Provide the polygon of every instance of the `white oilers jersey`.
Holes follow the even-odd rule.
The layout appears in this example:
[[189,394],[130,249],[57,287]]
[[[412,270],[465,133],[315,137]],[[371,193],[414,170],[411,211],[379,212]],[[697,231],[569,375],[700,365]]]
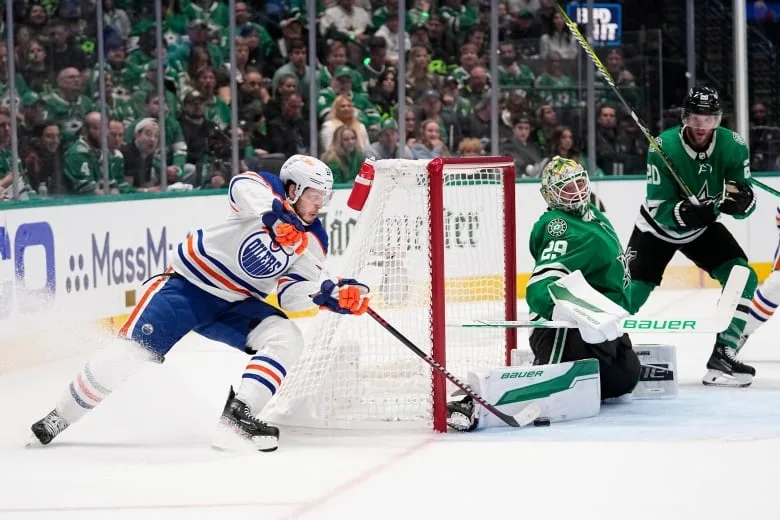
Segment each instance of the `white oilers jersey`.
[[[262,216],[272,211],[272,203],[275,198],[284,200],[284,190],[281,180],[273,174],[246,172],[235,176],[230,182],[228,196],[232,214],[222,223],[193,232],[180,244],[172,262],[173,269],[187,280],[208,293],[228,301],[238,301],[252,297],[263,299],[271,293],[276,293],[281,307],[288,310],[303,310],[314,306],[309,295],[319,291],[320,270],[309,258],[286,251],[273,241],[263,223]],[[314,223],[306,227],[308,235],[308,249],[319,261],[324,261],[328,249],[327,236],[318,218]]]

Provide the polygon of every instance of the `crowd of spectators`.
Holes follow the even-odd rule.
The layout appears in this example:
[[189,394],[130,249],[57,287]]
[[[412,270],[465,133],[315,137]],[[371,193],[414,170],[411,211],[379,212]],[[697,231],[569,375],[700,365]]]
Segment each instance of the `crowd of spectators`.
[[[440,156],[484,154],[491,149],[491,88],[500,89],[499,152],[514,155],[520,175],[537,176],[545,159],[557,154],[583,161],[585,92],[576,78],[579,49],[550,0],[500,0],[499,5],[499,77],[488,75],[489,2],[456,0],[408,2],[405,34],[399,34],[397,0],[327,0],[318,3],[317,70],[309,70],[306,4],[298,0],[236,1],[236,33],[229,34],[228,2],[220,0],[164,0],[163,47],[156,48],[153,2],[142,0],[103,0],[105,56],[97,56],[95,0],[17,0],[14,4],[14,49],[0,43],[0,195],[12,193],[8,63],[14,61],[21,194],[75,195],[159,191],[163,177],[171,190],[222,188],[231,176],[231,137],[239,142],[241,169],[272,169],[293,153],[310,153],[308,107],[314,103],[318,117],[319,154],[333,169],[337,182],[351,182],[365,157],[427,159]],[[641,174],[647,145],[603,81],[598,81],[597,175]],[[602,48],[605,63],[629,102],[640,104],[644,101],[620,47]],[[107,161],[101,156],[100,67],[104,73],[109,150]],[[406,143],[398,143],[398,83],[406,85]],[[238,135],[230,136],[231,73],[237,78]],[[401,37],[407,50],[405,71],[397,69]],[[157,65],[163,66],[164,100],[158,97]],[[230,69],[229,40],[235,41],[236,71]],[[165,129],[164,171],[159,139],[161,123]],[[310,82],[316,83],[317,98],[310,99]],[[161,103],[165,108],[164,123],[159,120]]]

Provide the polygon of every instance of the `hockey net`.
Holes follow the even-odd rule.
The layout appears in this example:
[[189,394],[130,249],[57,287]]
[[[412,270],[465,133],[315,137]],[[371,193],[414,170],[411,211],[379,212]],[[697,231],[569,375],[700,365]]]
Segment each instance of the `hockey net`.
[[[516,319],[514,164],[509,157],[479,157],[425,161],[389,160],[377,161],[375,180],[339,267],[338,276],[356,278],[372,287],[371,305],[379,314],[415,344],[464,381],[469,370],[507,364],[511,349],[515,348],[515,330],[463,329],[456,324],[475,319]],[[446,430],[446,400],[455,388],[368,316],[347,316],[321,311],[307,327],[306,347],[264,416],[277,424],[344,429],[365,429],[410,426]]]

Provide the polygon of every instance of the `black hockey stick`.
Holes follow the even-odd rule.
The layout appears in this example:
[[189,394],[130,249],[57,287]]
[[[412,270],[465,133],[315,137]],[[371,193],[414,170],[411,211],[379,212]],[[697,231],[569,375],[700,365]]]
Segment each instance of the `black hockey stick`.
[[647,140],[651,148],[658,153],[661,159],[689,201],[697,207],[701,203],[693,192],[674,169],[668,156],[659,145],[646,126],[619,91],[613,78],[607,69],[600,60],[586,39],[580,32],[576,24],[568,15],[559,3],[555,6],[572,34],[589,57],[598,71],[606,81],[625,108],[629,111],[632,118]]
[[[366,311],[379,325],[389,332],[405,346],[434,369],[441,373],[451,382],[477,403],[511,427],[523,427],[534,421],[541,413],[539,406],[534,403],[528,405],[516,415],[512,416],[499,410],[474,391],[465,383],[451,373],[437,361],[419,348],[369,306]],[[309,250],[305,249],[303,254],[312,261],[323,274],[332,280],[334,279],[330,274],[319,262]]]

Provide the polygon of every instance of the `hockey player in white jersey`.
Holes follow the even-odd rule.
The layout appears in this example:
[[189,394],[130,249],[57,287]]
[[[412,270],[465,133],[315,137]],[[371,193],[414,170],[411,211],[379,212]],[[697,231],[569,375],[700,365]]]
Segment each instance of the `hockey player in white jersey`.
[[220,422],[251,442],[259,451],[274,451],[278,445],[279,429],[257,419],[258,414],[277,391],[302,350],[304,342],[300,330],[282,311],[262,300],[272,293],[276,293],[280,308],[291,311],[304,310],[316,305],[334,312],[360,314],[368,307],[368,287],[352,279],[320,282],[320,269],[303,251],[307,249],[319,261],[324,261],[328,248],[327,235],[317,215],[332,195],[333,176],[330,168],[318,159],[297,154],[285,162],[278,177],[268,173],[245,172],[234,177],[229,184],[228,200],[231,213],[222,223],[193,232],[181,243],[169,269],[152,282],[111,344],[94,355],[73,379],[51,412],[31,427],[36,440],[45,445],[96,406],[124,381],[150,362],[160,363],[171,348],[188,332],[193,331],[247,352],[252,356],[245,369],[237,394],[231,388]]
[[[746,323],[744,334],[746,337],[753,333],[758,327],[770,319],[775,313],[780,303],[780,243],[778,243],[772,267],[772,271],[769,275],[757,289],[751,302],[749,313],[749,318]],[[777,209],[775,220],[779,233],[780,231],[780,206]]]

